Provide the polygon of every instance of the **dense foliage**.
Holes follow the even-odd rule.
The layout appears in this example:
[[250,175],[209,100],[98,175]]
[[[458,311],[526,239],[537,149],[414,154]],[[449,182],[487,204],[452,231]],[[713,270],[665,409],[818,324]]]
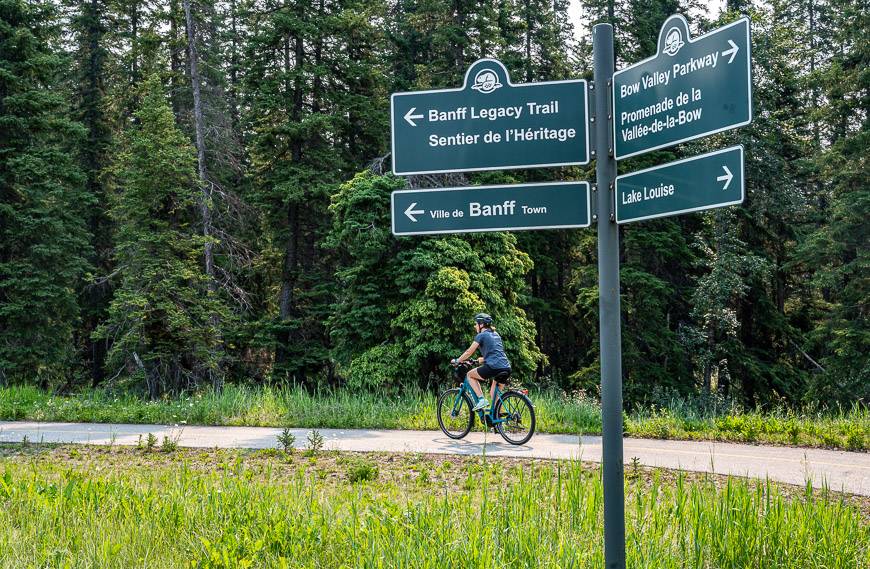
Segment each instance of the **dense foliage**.
[[[471,314],[492,312],[523,381],[594,393],[598,380],[596,244],[594,230],[393,238],[389,228],[389,195],[398,188],[592,178],[592,168],[399,178],[389,175],[388,101],[390,92],[458,86],[468,65],[479,57],[500,57],[516,82],[591,77],[590,28],[573,29],[566,1],[306,0],[36,1],[0,0],[0,384],[33,383],[65,391],[79,385],[132,387],[152,396],[230,382],[381,389],[407,384],[427,388],[447,378],[446,360],[468,346]],[[733,2],[714,21],[691,0],[581,1],[584,23],[611,21],[616,27],[618,67],[652,55],[660,25],[671,12],[685,13],[697,34],[747,14],[752,19],[755,121],[746,128],[626,161],[623,172],[735,143],[746,147],[747,199],[742,207],[634,224],[620,229],[625,386],[628,403],[650,402],[652,394],[725,396],[747,405],[866,402],[870,397],[868,122],[870,52],[866,9],[848,0]]]

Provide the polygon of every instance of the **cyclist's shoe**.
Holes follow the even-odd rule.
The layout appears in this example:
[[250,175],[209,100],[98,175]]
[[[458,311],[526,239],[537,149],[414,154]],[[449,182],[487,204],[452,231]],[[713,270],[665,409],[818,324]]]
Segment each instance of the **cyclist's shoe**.
[[472,411],[477,411],[483,409],[485,409],[489,407],[489,403],[487,399],[482,397],[478,400],[478,401],[476,405],[472,408]]

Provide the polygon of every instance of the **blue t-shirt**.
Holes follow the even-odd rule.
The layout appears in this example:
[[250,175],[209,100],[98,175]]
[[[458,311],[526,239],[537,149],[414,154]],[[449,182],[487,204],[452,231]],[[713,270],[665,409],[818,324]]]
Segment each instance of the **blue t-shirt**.
[[505,353],[504,347],[500,335],[493,330],[485,329],[476,336],[474,341],[478,343],[485,363],[491,368],[498,370],[511,368],[511,365]]

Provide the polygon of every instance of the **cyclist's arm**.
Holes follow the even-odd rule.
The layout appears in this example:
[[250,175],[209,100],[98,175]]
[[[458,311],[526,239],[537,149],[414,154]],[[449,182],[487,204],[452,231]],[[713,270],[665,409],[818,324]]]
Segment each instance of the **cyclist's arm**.
[[470,358],[474,353],[478,350],[479,346],[478,342],[474,341],[476,342],[472,342],[471,346],[458,358],[458,362],[463,362]]

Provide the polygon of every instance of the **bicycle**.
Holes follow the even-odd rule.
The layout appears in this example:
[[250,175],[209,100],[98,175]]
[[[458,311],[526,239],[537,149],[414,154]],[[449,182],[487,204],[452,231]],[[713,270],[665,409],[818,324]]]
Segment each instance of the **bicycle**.
[[[480,422],[486,428],[494,428],[509,444],[522,445],[529,441],[534,433],[536,421],[534,408],[525,390],[509,389],[502,392],[497,385],[506,383],[510,376],[509,371],[491,378],[497,383],[491,409],[487,411],[482,409],[477,411]],[[437,404],[437,417],[440,428],[451,439],[462,439],[470,432],[474,421],[474,413],[473,408],[478,399],[467,378],[467,373],[474,365],[470,360],[455,365],[457,378],[463,380],[461,385],[446,390],[440,394]]]

